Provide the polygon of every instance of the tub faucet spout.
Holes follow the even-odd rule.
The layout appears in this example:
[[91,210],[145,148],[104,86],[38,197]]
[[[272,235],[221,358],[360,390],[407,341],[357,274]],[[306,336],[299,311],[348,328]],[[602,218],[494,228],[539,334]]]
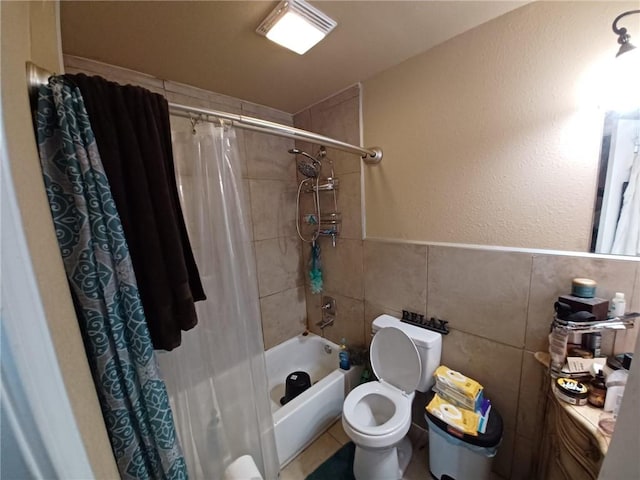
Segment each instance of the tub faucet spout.
[[333,325],[334,321],[334,317],[330,315],[325,315],[323,319],[315,324],[322,330],[327,327]]

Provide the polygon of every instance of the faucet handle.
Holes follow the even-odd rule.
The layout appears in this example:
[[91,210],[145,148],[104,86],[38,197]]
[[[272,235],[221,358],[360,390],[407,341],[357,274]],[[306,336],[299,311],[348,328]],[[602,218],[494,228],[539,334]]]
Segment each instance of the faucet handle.
[[336,302],[335,298],[328,296],[323,296],[322,298],[321,311],[325,314],[336,315]]

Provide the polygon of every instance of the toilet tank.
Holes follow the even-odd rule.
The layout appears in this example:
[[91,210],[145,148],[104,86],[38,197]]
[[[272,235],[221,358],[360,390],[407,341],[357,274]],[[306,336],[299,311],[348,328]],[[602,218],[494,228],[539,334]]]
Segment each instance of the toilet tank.
[[389,327],[397,328],[404,332],[413,342],[416,346],[422,363],[422,374],[418,385],[417,390],[421,392],[427,392],[435,383],[433,375],[441,360],[442,338],[441,334],[436,332],[402,322],[398,318],[384,314],[376,318],[372,324],[372,335],[375,335],[379,329]]

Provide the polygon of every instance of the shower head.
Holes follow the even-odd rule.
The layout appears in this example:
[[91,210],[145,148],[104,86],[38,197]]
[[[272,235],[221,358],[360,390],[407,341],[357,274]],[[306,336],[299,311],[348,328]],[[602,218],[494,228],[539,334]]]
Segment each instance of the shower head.
[[[306,158],[297,161],[297,167],[299,172],[303,175],[309,178],[314,178],[318,177],[321,168],[321,164],[320,160],[297,148],[294,148],[287,151],[291,154],[297,155],[301,155]],[[319,154],[318,156],[321,157],[325,155]]]

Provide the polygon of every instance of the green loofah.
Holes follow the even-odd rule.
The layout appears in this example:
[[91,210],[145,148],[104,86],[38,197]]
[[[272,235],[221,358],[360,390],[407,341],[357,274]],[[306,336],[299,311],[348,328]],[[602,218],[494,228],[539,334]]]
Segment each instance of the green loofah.
[[320,247],[317,241],[313,241],[311,249],[310,269],[309,273],[311,293],[316,294],[321,293],[323,289],[323,277],[321,268],[320,251]]

